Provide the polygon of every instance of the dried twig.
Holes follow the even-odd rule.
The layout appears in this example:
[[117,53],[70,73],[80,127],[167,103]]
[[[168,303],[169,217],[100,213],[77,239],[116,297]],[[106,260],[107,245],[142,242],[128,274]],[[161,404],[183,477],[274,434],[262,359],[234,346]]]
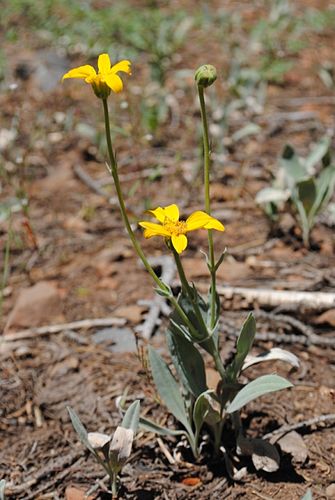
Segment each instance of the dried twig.
[[95,181],[91,176],[78,165],[74,165],[73,170],[77,177],[88,187],[94,192],[99,195],[103,197],[111,204],[116,204],[116,198],[110,197],[110,196],[105,190],[101,188],[99,182]]
[[235,297],[240,297],[247,300],[250,303],[256,302],[262,306],[268,306],[275,307],[281,305],[286,305],[300,307],[313,311],[329,309],[335,307],[335,293],[311,292],[290,291],[284,290],[281,291],[268,289],[254,289],[238,287],[221,287],[217,287],[217,292],[226,299],[231,299]]
[[278,439],[284,434],[294,430],[299,429],[303,427],[309,427],[313,425],[328,421],[335,421],[335,414],[328,414],[324,415],[321,415],[295,424],[285,425],[263,436],[263,439],[268,439],[278,435]]
[[[149,310],[146,316],[144,323],[138,326],[136,330],[141,334],[144,339],[148,340],[152,335],[156,327],[159,323],[161,314],[168,316],[170,313],[170,309],[163,296],[156,295],[154,299],[150,301],[139,301],[139,305],[150,305]],[[165,284],[170,285],[173,280],[175,272],[175,267],[173,259],[169,256],[159,256],[148,260],[153,267],[161,266],[161,279]]]
[[68,323],[51,325],[33,328],[28,329],[4,335],[0,339],[0,346],[4,343],[40,336],[63,332],[65,330],[72,330],[84,328],[88,328],[104,326],[104,327],[113,326],[124,326],[126,322],[125,318],[109,317],[107,318],[86,319]]

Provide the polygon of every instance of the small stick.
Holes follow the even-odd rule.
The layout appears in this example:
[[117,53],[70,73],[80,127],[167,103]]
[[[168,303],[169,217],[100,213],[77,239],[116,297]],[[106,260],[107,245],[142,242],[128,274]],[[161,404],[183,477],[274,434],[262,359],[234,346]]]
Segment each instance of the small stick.
[[158,437],[157,440],[158,445],[170,464],[171,465],[175,465],[176,463],[176,462],[171,454],[167,448],[164,444],[161,438]]
[[263,436],[262,439],[268,439],[279,434],[278,439],[282,435],[294,430],[304,427],[309,427],[316,424],[327,421],[335,420],[335,414],[326,414],[322,415],[294,424],[288,425],[284,425],[278,429],[275,430]]
[[6,334],[0,338],[0,344],[29,338],[38,336],[42,336],[61,332],[65,330],[78,329],[85,328],[85,329],[102,326],[108,327],[109,326],[124,326],[126,322],[125,318],[109,317],[107,318],[86,319],[68,323],[51,325],[27,329],[12,333]]
[[108,193],[100,187],[99,183],[96,181],[86,172],[78,165],[74,165],[73,170],[77,177],[88,187],[94,192],[99,195],[105,198],[109,203],[113,205],[116,204],[116,198],[110,197]]
[[[165,300],[164,297],[157,295],[153,300],[149,302],[150,307],[143,324],[139,325],[136,330],[144,339],[149,340],[153,334],[156,327],[159,323],[161,314],[168,316],[170,313],[170,309]],[[170,285],[174,277],[175,271],[175,265],[173,259],[169,256],[162,256],[154,258],[150,258],[149,263],[154,267],[161,266],[162,269],[160,278],[165,284]],[[141,301],[138,303],[147,305],[147,301]]]

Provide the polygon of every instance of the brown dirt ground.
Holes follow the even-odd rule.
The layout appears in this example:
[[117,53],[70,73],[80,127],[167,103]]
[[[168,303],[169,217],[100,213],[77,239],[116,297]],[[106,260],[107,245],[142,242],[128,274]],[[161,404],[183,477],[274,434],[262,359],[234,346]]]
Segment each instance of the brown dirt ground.
[[[105,179],[104,156],[90,140],[59,124],[59,113],[71,113],[74,123],[85,122],[102,128],[100,105],[86,86],[74,83],[46,92],[40,90],[33,74],[28,81],[17,80],[18,90],[0,94],[0,111],[4,128],[17,116],[19,123],[15,154],[23,157],[20,181],[4,183],[3,198],[11,196],[23,185],[29,196],[29,231],[24,217],[17,213],[12,226],[22,243],[11,251],[10,276],[5,291],[3,327],[21,289],[43,280],[55,282],[60,289],[64,319],[70,321],[119,315],[118,308],[127,306],[121,315],[133,331],[144,317],[145,307],[138,307],[138,300],[154,298],[152,283],[133,255],[116,206],[91,190],[75,174],[73,168],[79,165],[96,180]],[[78,442],[65,410],[66,404],[74,407],[88,429],[110,433],[120,420],[114,401],[127,388],[130,399],[141,398],[144,412],[161,423],[177,425],[157,404],[150,380],[136,353],[117,353],[91,341],[96,328],[29,338],[13,344],[12,349],[1,353],[0,452],[0,472],[8,482],[8,498],[27,499],[64,498],[66,486],[78,484],[87,489],[104,475]],[[217,238],[218,247],[228,247],[228,255],[220,273],[220,284],[278,289],[335,292],[334,228],[320,222],[312,232],[312,248],[308,250],[302,246],[299,228],[282,226],[271,230],[267,219],[255,204],[254,195],[270,179],[270,173],[283,146],[289,139],[302,153],[329,128],[334,128],[335,101],[330,91],[322,86],[315,69],[320,56],[335,63],[333,46],[335,33],[313,34],[313,42],[295,58],[295,69],[289,72],[282,85],[270,85],[264,113],[256,119],[262,128],[261,140],[250,137],[228,148],[224,162],[214,161],[213,210],[227,226],[223,238]],[[325,499],[327,487],[335,481],[332,468],[335,454],[331,421],[299,430],[308,449],[308,460],[303,464],[294,463],[290,455],[283,454],[280,472],[273,474],[259,474],[247,462],[248,474],[239,482],[229,482],[223,463],[206,458],[194,464],[185,453],[180,463],[169,464],[156,438],[146,434],[139,434],[134,452],[122,475],[122,498],[195,498],[300,499],[310,486],[316,499]],[[179,124],[167,123],[151,144],[146,144],[128,112],[121,112],[121,100],[135,101],[131,89],[148,82],[144,62],[135,67],[124,95],[113,98],[113,113],[131,133],[128,137],[117,137],[117,148],[122,174],[134,174],[124,183],[129,209],[134,221],[142,217],[146,203],[153,207],[178,201],[185,213],[201,208],[201,180],[189,177],[198,165],[198,139],[195,133],[199,116],[191,77],[178,96]],[[255,352],[274,346],[286,347],[301,359],[301,368],[288,376],[295,385],[294,389],[265,397],[247,407],[242,415],[250,436],[261,436],[284,424],[292,424],[334,411],[334,359],[331,347],[304,343],[303,333],[284,323],[278,325],[266,310],[259,320],[260,332],[277,331],[281,341],[256,341]],[[222,69],[228,63],[215,39],[197,51],[197,34],[195,30],[172,69],[195,68],[206,60],[208,51],[216,55],[212,62]],[[199,249],[206,246],[206,234],[193,234],[185,262],[190,277],[200,284],[206,283]],[[318,324],[319,314],[297,309],[283,312],[301,321],[324,339],[332,336],[331,324]],[[224,301],[223,315],[237,330],[248,312],[242,301]],[[276,112],[313,111],[316,116],[313,123],[276,122]],[[155,180],[140,179],[141,169],[156,167],[159,162],[164,172]],[[162,253],[161,241],[143,241],[144,249],[155,256]],[[239,3],[246,23],[257,17],[257,8]],[[164,350],[164,321],[151,341]],[[224,84],[218,82],[212,97],[223,100],[228,95]],[[233,133],[247,117],[243,113],[232,118],[229,134]],[[7,46],[12,67],[19,63],[18,47]],[[234,345],[228,334],[221,342],[224,356]],[[172,70],[166,85],[172,95],[177,89]],[[4,152],[4,160],[13,165],[14,152]],[[271,370],[288,375],[286,367],[279,364]],[[163,440],[172,454],[176,443],[170,439]],[[291,106],[294,97],[305,97],[301,104]],[[1,245],[5,245],[7,227],[0,234]],[[301,343],[291,341],[291,334],[301,335]],[[215,140],[215,150],[223,146],[220,138]],[[28,57],[37,58],[33,45]],[[196,478],[195,486],[189,486],[188,478]],[[191,9],[194,2],[189,1],[182,4]],[[101,488],[97,498],[105,498]],[[301,10],[306,2],[297,2]],[[175,152],[181,152],[177,163]]]

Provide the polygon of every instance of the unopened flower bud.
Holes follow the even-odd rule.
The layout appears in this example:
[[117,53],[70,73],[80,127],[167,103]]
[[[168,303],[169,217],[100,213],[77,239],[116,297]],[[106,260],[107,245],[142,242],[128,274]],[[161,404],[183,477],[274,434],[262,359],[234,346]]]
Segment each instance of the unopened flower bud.
[[216,68],[212,65],[202,65],[196,70],[195,75],[195,80],[198,86],[207,87],[208,87],[214,83],[217,78],[217,73]]

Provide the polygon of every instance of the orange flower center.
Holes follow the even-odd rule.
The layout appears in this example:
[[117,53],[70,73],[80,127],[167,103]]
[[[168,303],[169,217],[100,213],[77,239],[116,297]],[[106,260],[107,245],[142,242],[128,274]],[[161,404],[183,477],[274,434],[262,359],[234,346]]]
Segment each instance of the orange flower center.
[[163,225],[164,227],[171,235],[178,236],[187,232],[187,226],[185,221],[173,221],[167,217],[165,217]]

